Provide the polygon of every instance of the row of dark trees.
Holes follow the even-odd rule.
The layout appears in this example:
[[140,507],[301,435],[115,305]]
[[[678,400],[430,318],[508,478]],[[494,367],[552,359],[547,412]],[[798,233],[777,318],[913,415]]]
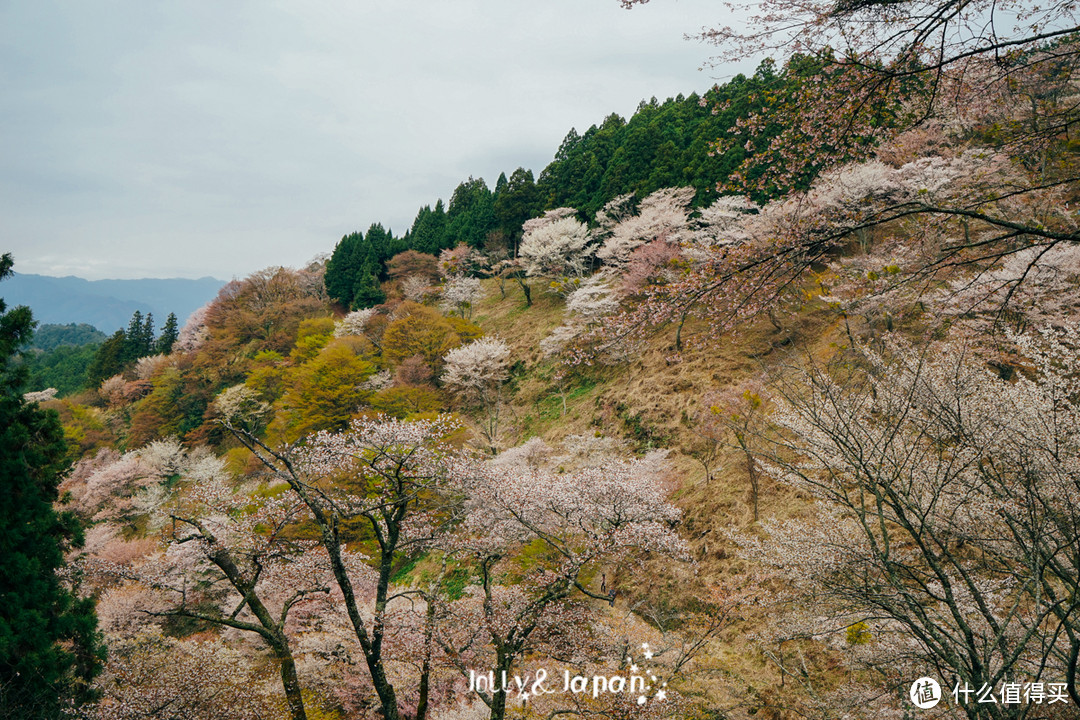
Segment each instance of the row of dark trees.
[[536,178],[531,170],[520,167],[508,177],[502,172],[492,190],[482,178],[469,178],[457,186],[447,206],[441,201],[421,207],[407,233],[397,238],[380,224],[373,224],[366,233],[356,232],[342,237],[327,266],[326,287],[331,298],[349,307],[369,307],[385,300],[379,282],[386,279],[386,261],[395,254],[409,249],[433,255],[462,243],[475,248],[503,248],[513,255],[525,221],[555,207],[575,207],[589,220],[610,199],[631,192],[639,198],[664,187],[690,186],[698,190],[693,204],[700,207],[717,198],[718,188],[754,149],[731,143],[718,153],[717,142],[729,138],[737,118],[745,117],[772,95],[799,81],[792,72],[778,72],[772,62],[764,62],[752,77],[740,76],[701,95],[693,94],[658,102],[655,98],[641,103],[629,122],[615,113],[580,134],[571,128],[552,161]]
[[178,321],[174,313],[169,314],[159,336],[155,333],[153,313],[147,313],[144,317],[141,311],[135,311],[126,330],[118,330],[101,344],[87,370],[87,387],[94,387],[105,379],[122,372],[140,358],[157,354],[169,354],[179,335]]

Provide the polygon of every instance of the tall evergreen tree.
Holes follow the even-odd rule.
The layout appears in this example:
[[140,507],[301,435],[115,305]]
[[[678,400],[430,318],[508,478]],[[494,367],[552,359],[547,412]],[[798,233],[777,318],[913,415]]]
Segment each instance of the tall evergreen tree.
[[408,248],[428,254],[437,255],[441,250],[451,246],[446,240],[446,216],[441,198],[433,209],[429,206],[422,207],[419,211],[408,234]]
[[154,350],[155,334],[154,320],[152,312],[147,312],[139,338],[140,357],[153,354]]
[[510,242],[511,246],[515,248],[522,235],[522,226],[525,221],[540,214],[542,207],[539,193],[535,184],[532,171],[521,167],[514,171],[502,190],[496,197],[493,210],[496,220]]
[[327,264],[324,280],[325,287],[330,298],[346,306],[351,304],[354,292],[355,277],[362,266],[357,264],[358,248],[363,242],[363,233],[353,233],[342,237],[336,246]]
[[380,264],[374,261],[369,261],[357,276],[351,307],[355,309],[367,308],[384,302],[386,298],[378,279]]
[[141,357],[144,346],[143,338],[144,328],[144,322],[142,312],[136,309],[129,321],[128,327],[124,334],[125,338],[123,354],[123,362],[125,365]]
[[[62,585],[55,571],[64,565],[63,549],[81,544],[82,534],[74,515],[54,510],[60,476],[66,468],[66,446],[57,414],[24,402],[25,366],[15,361],[20,348],[29,340],[34,324],[29,308],[21,306],[8,311],[0,298],[0,510],[0,717],[51,720],[66,717],[65,707],[85,702],[91,697],[90,682],[99,668],[103,653],[91,599],[79,599]],[[12,258],[6,253],[0,260],[0,280],[11,273]]]
[[454,244],[465,243],[473,247],[482,247],[488,233],[497,228],[494,212],[494,196],[482,178],[475,179],[471,177],[456,188],[447,211],[447,231],[450,239]]
[[161,334],[155,344],[155,351],[160,354],[169,354],[179,335],[178,322],[175,313],[170,312],[162,329]]
[[125,358],[127,341],[125,331],[117,330],[114,334],[104,341],[98,349],[93,360],[87,370],[87,387],[96,388],[106,379],[122,372],[126,364]]

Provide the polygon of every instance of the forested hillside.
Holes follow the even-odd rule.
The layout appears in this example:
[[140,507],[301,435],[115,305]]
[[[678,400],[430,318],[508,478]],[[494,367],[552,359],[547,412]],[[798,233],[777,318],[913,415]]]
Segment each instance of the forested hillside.
[[[759,148],[764,148],[780,129],[776,125],[750,143],[729,143],[736,134],[736,120],[763,110],[772,99],[789,91],[812,63],[803,62],[781,73],[767,60],[750,79],[741,75],[704,93],[660,101],[642,101],[629,121],[614,113],[582,133],[572,128],[558,149],[552,162],[535,178],[532,171],[520,167],[508,177],[502,172],[492,188],[483,178],[469,178],[456,187],[447,205],[441,199],[420,209],[405,235],[397,237],[376,220],[367,231],[348,234],[337,244],[328,264],[327,288],[331,298],[346,306],[369,307],[383,301],[379,283],[388,279],[387,260],[406,249],[432,255],[463,244],[491,255],[515,257],[524,223],[545,210],[570,206],[584,219],[591,218],[610,200],[629,193],[639,198],[666,187],[693,187],[692,207],[702,207],[716,199],[719,189],[731,180],[734,172]],[[777,192],[778,188],[752,188],[741,182],[738,187],[760,201]]]
[[[54,602],[84,623],[43,637],[64,650],[32,697],[64,697],[76,717],[89,719],[539,718],[992,718],[1064,720],[1080,717],[1080,384],[1075,361],[1080,342],[1080,220],[1077,215],[1077,35],[1040,26],[1035,38],[971,44],[934,22],[884,57],[822,48],[824,20],[863,30],[874,48],[883,24],[905,38],[910,20],[881,7],[828,7],[798,23],[800,53],[700,96],[642,104],[635,116],[571,134],[538,179],[521,169],[490,191],[481,179],[460,184],[447,206],[425,207],[400,239],[379,224],[341,239],[330,258],[299,269],[273,267],[229,283],[160,346],[142,317],[108,340],[90,389],[61,399],[23,392],[26,378],[12,373],[3,405],[63,432],[71,467],[61,473],[55,442],[38,485],[57,510],[86,529],[49,540],[68,554],[63,574],[47,573]],[[3,360],[26,341],[21,315]],[[5,668],[0,691],[27,685]],[[797,11],[782,2],[765,27]],[[92,600],[100,638],[84,625]]]

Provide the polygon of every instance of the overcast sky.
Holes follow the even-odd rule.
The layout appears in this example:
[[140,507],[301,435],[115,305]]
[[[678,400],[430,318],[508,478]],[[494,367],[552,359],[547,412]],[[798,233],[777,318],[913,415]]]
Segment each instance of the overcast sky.
[[[715,0],[657,0],[628,12],[614,0],[365,0],[195,1],[163,3],[140,0],[0,0],[0,250],[13,252],[18,272],[98,278],[240,276],[269,265],[298,265],[331,248],[342,235],[380,221],[401,235],[421,205],[445,198],[468,176],[483,176],[492,187],[499,173],[523,166],[540,173],[571,126],[583,130],[613,111],[628,118],[641,99],[703,91],[719,72],[701,69],[713,48],[682,36],[722,20]],[[721,72],[752,71],[751,63]]]

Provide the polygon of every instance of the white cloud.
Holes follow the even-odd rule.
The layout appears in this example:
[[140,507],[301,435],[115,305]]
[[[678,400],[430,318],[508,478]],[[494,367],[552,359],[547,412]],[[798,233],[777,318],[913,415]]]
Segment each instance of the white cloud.
[[611,112],[630,115],[642,98],[705,90],[712,80],[699,70],[710,50],[681,36],[710,22],[714,4],[705,0],[660,0],[627,12],[614,0],[403,0],[394,3],[318,0],[232,3],[198,2],[170,5],[118,0],[106,3],[10,3],[0,6],[0,240],[16,257],[18,271],[98,277],[240,275],[271,264],[297,264],[330,248],[341,235],[378,221],[402,233],[420,205],[448,198],[456,184],[470,175],[485,177],[492,186],[499,172],[523,165],[539,173],[571,126],[582,130]]

